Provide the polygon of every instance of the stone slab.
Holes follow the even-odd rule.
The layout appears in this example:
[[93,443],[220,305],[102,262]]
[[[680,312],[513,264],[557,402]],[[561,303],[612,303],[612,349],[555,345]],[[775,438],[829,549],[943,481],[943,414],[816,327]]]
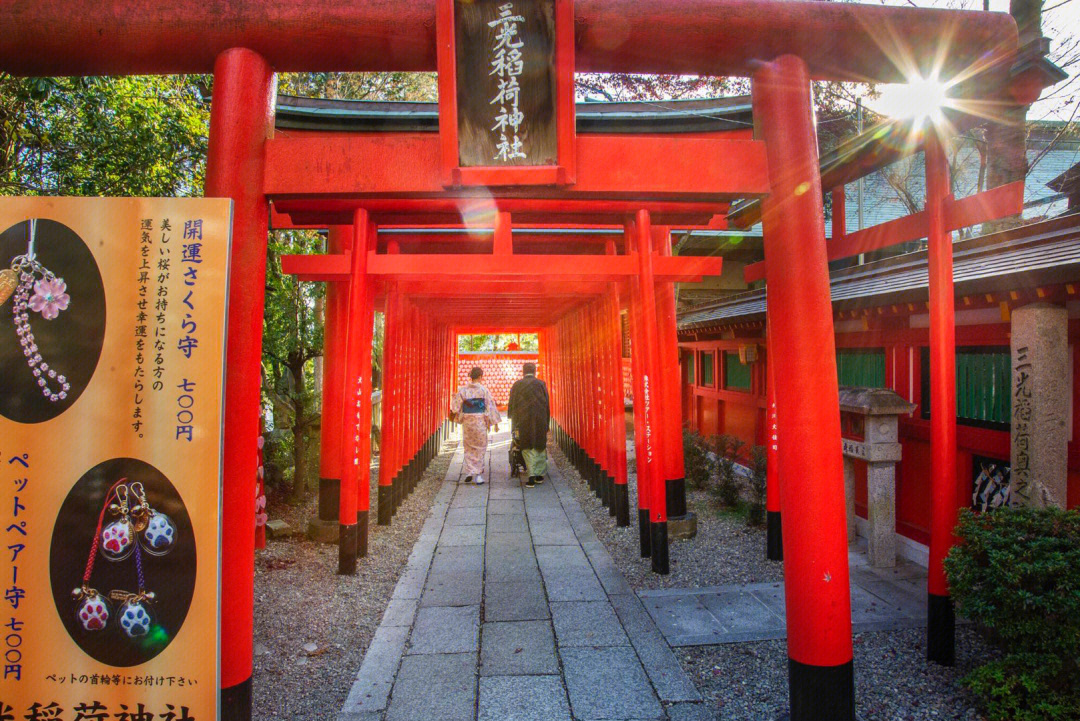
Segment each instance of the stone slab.
[[555,646],[551,623],[545,620],[483,623],[482,631],[480,676],[501,676],[558,674],[559,668],[555,653]]
[[579,545],[578,539],[568,522],[545,520],[533,521],[530,516],[530,529],[535,545],[540,546],[562,545],[569,546],[575,546]]
[[481,525],[464,525],[460,526],[455,525],[446,527],[443,531],[439,541],[440,547],[459,546],[480,546],[484,544],[485,532],[485,527]]
[[590,541],[581,544],[593,568],[605,591],[610,595],[618,595],[633,592],[601,541]]
[[574,646],[610,646],[629,645],[629,640],[610,603],[605,601],[555,602],[550,604],[553,623],[560,648]]
[[413,626],[408,648],[408,654],[451,654],[477,651],[480,620],[480,605],[456,607],[425,607],[418,610]]
[[566,692],[558,675],[542,676],[490,677],[480,678],[478,721],[572,721]]
[[522,500],[510,499],[495,499],[488,502],[487,506],[489,515],[515,514],[525,514],[525,505]]
[[446,515],[445,522],[446,526],[479,525],[483,525],[485,521],[485,509],[482,507],[470,507],[466,508],[450,508]]
[[487,522],[487,532],[489,535],[494,534],[515,533],[522,534],[528,533],[529,527],[527,519],[524,514],[499,514],[489,516]]
[[420,601],[420,607],[457,606],[479,605],[482,601],[483,589],[483,571],[470,569],[442,571],[438,573],[432,572],[429,576]]
[[407,626],[386,627],[380,626],[376,631],[364,657],[362,664],[350,690],[343,708],[343,713],[357,714],[371,712],[379,712],[386,708],[394,681],[394,676],[403,654],[409,631]]
[[718,721],[721,717],[720,708],[704,703],[698,703],[684,702],[672,704],[667,707],[667,712],[669,721]]
[[388,604],[380,623],[380,628],[384,626],[390,627],[399,626],[403,626],[407,627],[411,626],[414,620],[418,606],[418,599],[392,599]]
[[540,546],[536,548],[536,554],[550,602],[569,601],[606,600],[606,595],[580,546]]
[[402,660],[392,692],[385,721],[471,721],[475,720],[476,694],[476,671],[477,655],[473,653],[405,656]]
[[700,695],[639,599],[634,594],[611,595],[611,602],[656,692],[664,702],[699,701]]
[[575,718],[583,720],[618,719],[665,719],[665,714],[634,651],[630,646],[597,648],[581,647],[560,649],[568,693]]
[[535,579],[526,581],[496,582],[488,581],[485,586],[484,601],[484,622],[550,619],[550,612],[543,586],[538,575]]

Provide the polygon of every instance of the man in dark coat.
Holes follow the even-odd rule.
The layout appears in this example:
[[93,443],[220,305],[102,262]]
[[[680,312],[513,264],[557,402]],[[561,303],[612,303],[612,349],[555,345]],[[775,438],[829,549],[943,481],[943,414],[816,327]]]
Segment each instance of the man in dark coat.
[[521,451],[529,476],[525,485],[530,488],[543,481],[547,469],[546,446],[550,412],[548,391],[545,383],[536,377],[536,366],[532,363],[524,363],[523,368],[523,378],[517,381],[511,388],[507,412],[512,421],[512,434]]

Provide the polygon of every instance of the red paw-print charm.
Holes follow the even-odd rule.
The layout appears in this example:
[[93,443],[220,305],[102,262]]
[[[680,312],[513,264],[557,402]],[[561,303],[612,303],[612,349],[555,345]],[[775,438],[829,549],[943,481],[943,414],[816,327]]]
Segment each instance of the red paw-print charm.
[[113,561],[121,561],[127,558],[133,550],[133,533],[130,523],[127,519],[121,519],[108,524],[103,530],[101,536],[101,550],[106,559]]
[[77,617],[79,622],[86,631],[99,631],[105,628],[110,614],[108,604],[102,596],[95,595],[83,599],[77,609]]

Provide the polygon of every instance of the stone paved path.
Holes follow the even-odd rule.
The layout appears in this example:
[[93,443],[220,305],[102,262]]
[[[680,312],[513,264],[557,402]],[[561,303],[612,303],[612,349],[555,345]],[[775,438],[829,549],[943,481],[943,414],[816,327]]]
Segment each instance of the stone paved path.
[[457,452],[339,717],[340,721],[527,721],[664,719],[694,721],[716,717],[705,705],[641,602],[625,582],[553,463],[548,482],[529,490],[509,476],[506,423],[489,445],[487,485],[460,485],[461,451]]
[[[649,613],[671,646],[711,645],[786,638],[784,583],[756,583],[702,588],[647,590],[639,594]],[[926,569],[916,564],[899,560],[896,568],[884,569],[871,568],[867,563],[864,540],[860,539],[861,548],[855,546],[849,554],[853,632],[883,631],[926,626]]]

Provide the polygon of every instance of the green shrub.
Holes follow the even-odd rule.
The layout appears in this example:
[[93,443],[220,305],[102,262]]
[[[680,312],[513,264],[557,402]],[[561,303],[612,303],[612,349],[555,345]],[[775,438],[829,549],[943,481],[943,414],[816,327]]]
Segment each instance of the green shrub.
[[724,434],[715,437],[714,444],[717,460],[717,482],[713,489],[714,494],[722,506],[729,508],[734,508],[738,506],[741,492],[738,476],[735,469],[741,449],[745,446],[744,442],[735,435]]
[[975,670],[964,681],[979,697],[990,721],[1075,721],[1080,719],[1080,512],[1057,509],[1004,508],[981,514],[963,511],[956,532],[963,542],[952,549],[945,563],[951,590],[962,614],[987,629],[990,637],[1005,655]]
[[765,517],[766,497],[766,449],[762,446],[754,446],[750,453],[750,474],[748,486],[749,496],[749,505],[747,521],[749,525],[760,526],[764,524]]
[[684,427],[683,434],[684,468],[686,479],[692,489],[704,490],[708,485],[711,478],[713,463],[708,454],[709,450],[703,438],[696,432]]

